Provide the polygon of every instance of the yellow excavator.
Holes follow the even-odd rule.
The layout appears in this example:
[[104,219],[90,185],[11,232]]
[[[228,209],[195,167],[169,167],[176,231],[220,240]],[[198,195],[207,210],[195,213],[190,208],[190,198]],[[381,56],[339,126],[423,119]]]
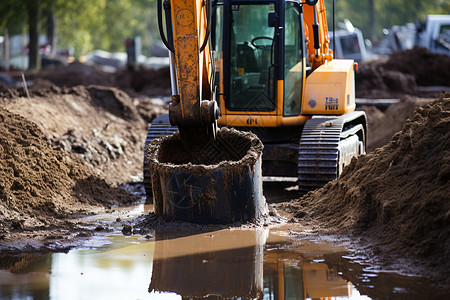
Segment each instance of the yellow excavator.
[[[345,165],[349,163],[352,157],[365,153],[367,129],[365,112],[355,111],[355,69],[358,65],[352,60],[334,59],[330,45],[324,0],[308,0],[157,0],[159,25],[162,40],[170,51],[172,98],[169,113],[153,120],[149,128],[146,145],[156,138],[178,131],[189,140],[199,143],[215,136],[218,127],[226,127],[254,133],[263,142],[262,173],[265,177],[296,178],[300,190],[306,192],[317,188],[338,177]],[[146,155],[144,162],[144,180],[147,192],[151,193],[151,177]]]

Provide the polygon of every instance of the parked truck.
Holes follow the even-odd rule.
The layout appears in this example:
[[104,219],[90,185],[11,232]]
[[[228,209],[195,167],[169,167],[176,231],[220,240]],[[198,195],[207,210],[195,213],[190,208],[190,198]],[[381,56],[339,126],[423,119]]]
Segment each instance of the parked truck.
[[418,26],[417,31],[417,36],[416,45],[426,48],[433,52],[445,54],[450,55],[450,15],[428,15],[425,24],[422,26]]

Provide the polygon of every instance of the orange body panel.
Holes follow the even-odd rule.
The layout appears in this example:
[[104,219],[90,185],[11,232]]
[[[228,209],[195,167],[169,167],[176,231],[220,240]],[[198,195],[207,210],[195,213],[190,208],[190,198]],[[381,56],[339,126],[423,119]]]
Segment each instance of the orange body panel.
[[338,59],[322,65],[313,72],[306,80],[304,97],[302,103],[302,114],[321,114],[330,115],[343,114],[354,110],[356,106],[355,101],[354,79],[353,60]]

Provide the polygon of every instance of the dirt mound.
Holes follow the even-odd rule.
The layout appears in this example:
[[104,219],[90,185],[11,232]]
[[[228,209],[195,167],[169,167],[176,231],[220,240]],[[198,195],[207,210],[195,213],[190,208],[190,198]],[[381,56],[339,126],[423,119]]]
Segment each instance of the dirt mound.
[[357,109],[366,111],[369,133],[368,131],[367,152],[371,152],[377,148],[386,145],[391,139],[394,134],[401,130],[402,127],[405,120],[413,115],[418,104],[411,97],[407,96],[402,98],[402,101],[396,104],[390,105],[384,112],[373,106],[363,106]]
[[19,91],[15,89],[11,89],[2,84],[0,84],[0,99],[5,98],[9,99],[10,98],[18,97],[19,95]]
[[61,66],[50,70],[44,70],[37,75],[33,85],[33,89],[48,88],[48,81],[59,87],[73,87],[81,85],[87,86],[92,85],[114,87],[118,87],[133,97],[144,98],[142,97],[166,96],[170,96],[170,76],[168,67],[156,70],[143,67],[128,70],[128,69],[119,70],[114,73],[105,72],[96,66],[86,64],[79,62],[75,62],[65,66]]
[[157,96],[170,95],[170,72],[168,67],[155,70],[140,67],[135,69],[130,69],[120,70],[115,73],[115,80],[116,86],[122,89],[131,95],[138,95],[142,94],[148,96]]
[[367,155],[354,160],[339,179],[329,183],[321,189],[309,193],[299,200],[287,205],[287,209],[306,221],[317,222],[320,231],[358,234],[372,241],[372,245],[383,253],[395,258],[411,258],[430,270],[441,271],[441,275],[450,270],[450,203],[449,199],[450,189],[450,95],[447,94],[434,103],[418,109],[413,117],[405,122],[402,131],[396,134],[388,144]]
[[405,94],[411,95],[415,94],[417,88],[414,76],[410,74],[405,74],[398,71],[386,70],[384,64],[379,62],[375,62],[370,64],[364,65],[356,72],[355,82],[356,88],[356,97],[361,98],[397,98]]
[[19,97],[3,100],[3,107],[26,118],[38,124],[45,135],[55,148],[75,153],[89,166],[110,183],[119,184],[125,183],[142,176],[143,149],[146,132],[146,124],[137,111],[134,101],[126,93],[114,88],[95,86],[80,86],[68,89],[53,88],[35,92],[31,98]]
[[356,73],[356,97],[361,98],[398,98],[405,94],[410,95],[417,95],[417,86],[449,86],[448,78],[450,78],[450,56],[433,53],[424,48],[415,47],[413,49],[395,53],[387,60],[380,60],[374,61],[361,65],[359,69]]
[[414,49],[393,53],[383,67],[388,70],[393,70],[401,72],[405,74],[409,74],[413,75],[418,86],[449,86],[450,70],[450,56],[443,54],[432,53],[427,49],[419,47],[412,48]]
[[60,87],[72,87],[80,85],[89,85],[114,86],[114,76],[110,73],[104,72],[99,68],[76,61],[70,64],[42,71],[39,73],[37,78],[52,82],[54,84]]
[[0,107],[0,234],[13,230],[21,230],[25,227],[31,228],[53,224],[55,219],[66,218],[69,214],[91,210],[97,206],[110,206],[115,204],[128,203],[137,200],[123,190],[112,188],[94,174],[93,170],[84,165],[83,161],[78,157],[66,152],[53,149],[49,141],[37,125],[14,113]]

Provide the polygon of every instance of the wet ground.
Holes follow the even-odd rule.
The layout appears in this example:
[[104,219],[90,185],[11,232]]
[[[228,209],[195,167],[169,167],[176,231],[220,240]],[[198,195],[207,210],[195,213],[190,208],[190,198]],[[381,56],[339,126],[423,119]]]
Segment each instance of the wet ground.
[[[232,298],[255,299],[298,299],[334,297],[341,299],[431,299],[438,296],[429,284],[425,284],[418,278],[402,276],[397,274],[374,271],[369,267],[362,269],[346,250],[322,240],[291,240],[280,234],[284,228],[267,229],[225,230],[202,233],[192,232],[181,236],[177,233],[157,232],[149,238],[116,234],[98,237],[80,248],[64,253],[19,256],[17,262],[8,269],[0,271],[0,295],[2,299],[183,299],[202,298],[215,299]],[[354,282],[347,280],[348,274],[357,274]]]
[[[66,253],[5,255],[0,257],[0,299],[209,299],[325,299],[444,299],[448,294],[446,290],[420,277],[404,275],[392,270],[388,271],[378,264],[364,260],[343,237],[321,237],[308,234],[308,228],[302,228],[299,224],[286,223],[278,225],[233,227],[218,230],[204,229],[160,229],[151,231],[147,234],[127,236],[121,233],[119,227],[110,227],[113,231],[100,233]],[[287,184],[265,183],[265,194],[272,203],[296,195],[295,188],[286,188]],[[152,211],[152,206],[139,205],[116,210],[115,214],[132,218]],[[111,217],[105,214],[83,219],[87,223],[105,226],[111,225]],[[293,232],[304,232],[303,237],[291,238]],[[134,186],[136,192],[140,186]]]

